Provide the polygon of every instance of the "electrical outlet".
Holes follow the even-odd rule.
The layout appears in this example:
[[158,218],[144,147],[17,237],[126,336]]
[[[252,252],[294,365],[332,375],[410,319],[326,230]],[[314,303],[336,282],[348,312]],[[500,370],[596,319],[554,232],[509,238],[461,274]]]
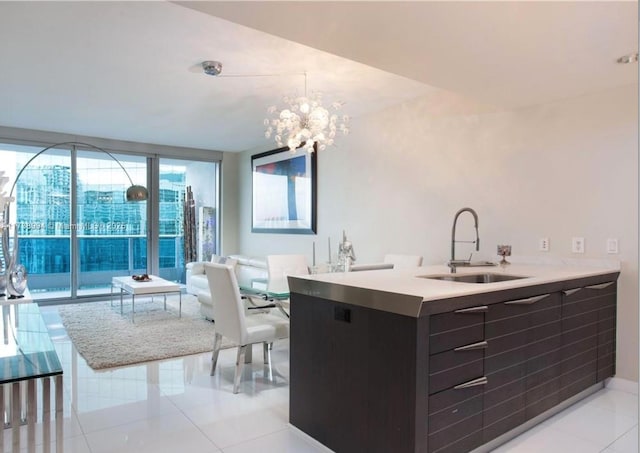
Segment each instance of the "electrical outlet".
[[609,238],[606,243],[607,253],[610,254],[617,254],[619,253],[618,244],[618,239],[614,238]]
[[585,239],[582,237],[573,237],[572,240],[572,252],[575,253],[584,253],[585,251]]
[[540,239],[539,240],[539,251],[548,252],[550,248],[550,243],[549,238],[542,238]]

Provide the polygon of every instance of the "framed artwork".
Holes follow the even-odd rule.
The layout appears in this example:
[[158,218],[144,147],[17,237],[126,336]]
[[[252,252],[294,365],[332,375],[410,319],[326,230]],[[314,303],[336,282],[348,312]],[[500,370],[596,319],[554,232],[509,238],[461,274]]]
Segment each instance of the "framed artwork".
[[287,148],[281,148],[252,156],[252,232],[261,233],[306,234],[316,234],[316,172],[317,152],[309,153],[300,147],[293,153]]

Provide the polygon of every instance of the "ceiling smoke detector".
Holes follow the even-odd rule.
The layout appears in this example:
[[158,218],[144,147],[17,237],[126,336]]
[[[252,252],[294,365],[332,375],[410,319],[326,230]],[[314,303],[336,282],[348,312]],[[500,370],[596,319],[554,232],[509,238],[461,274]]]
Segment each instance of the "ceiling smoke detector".
[[624,64],[626,64],[638,62],[639,56],[638,52],[636,52],[621,57],[617,59],[617,63]]
[[203,61],[202,63],[202,67],[204,71],[205,74],[213,76],[217,76],[221,73],[222,69],[222,63],[217,61]]

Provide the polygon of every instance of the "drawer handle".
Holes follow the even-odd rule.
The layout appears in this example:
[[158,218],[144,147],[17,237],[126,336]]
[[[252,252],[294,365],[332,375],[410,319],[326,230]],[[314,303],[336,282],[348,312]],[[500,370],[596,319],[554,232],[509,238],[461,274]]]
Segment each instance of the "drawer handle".
[[486,385],[488,382],[487,378],[483,376],[483,377],[472,380],[455,386],[454,389],[464,389],[468,388],[482,385]]
[[537,296],[529,298],[517,300],[512,301],[504,302],[505,305],[530,305],[535,303],[550,296],[550,294],[544,294],[546,295]]
[[576,288],[574,289],[564,290],[563,292],[565,296],[569,296],[583,289],[584,288]]
[[480,349],[484,349],[488,347],[488,342],[486,341],[481,341],[483,342],[479,342],[459,347],[455,348],[454,351],[466,351]]
[[479,306],[475,307],[467,308],[465,309],[455,310],[455,313],[463,313],[461,314],[468,313],[474,313],[487,312],[488,310],[488,306]]
[[606,288],[614,284],[616,282],[605,282],[607,283],[598,284],[594,285],[586,286],[587,289],[594,289],[598,290]]

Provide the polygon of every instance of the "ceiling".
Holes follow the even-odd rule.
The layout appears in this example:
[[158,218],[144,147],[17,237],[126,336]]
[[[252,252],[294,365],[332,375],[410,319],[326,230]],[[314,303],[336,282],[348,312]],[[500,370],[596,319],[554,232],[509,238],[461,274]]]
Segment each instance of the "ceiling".
[[[353,117],[352,129],[357,128],[357,118],[421,96],[439,100],[432,109],[435,115],[460,106],[461,99],[478,110],[514,108],[549,102],[638,82],[638,65],[616,65],[617,57],[638,50],[637,2],[206,2],[5,2],[0,4],[0,125],[161,144],[226,151],[275,147],[265,139],[263,123],[267,107],[278,103],[284,94],[303,94],[306,75],[308,91],[323,91],[326,101],[345,101],[344,111]],[[204,60],[219,60],[224,64],[221,77],[203,75],[200,64]]]

